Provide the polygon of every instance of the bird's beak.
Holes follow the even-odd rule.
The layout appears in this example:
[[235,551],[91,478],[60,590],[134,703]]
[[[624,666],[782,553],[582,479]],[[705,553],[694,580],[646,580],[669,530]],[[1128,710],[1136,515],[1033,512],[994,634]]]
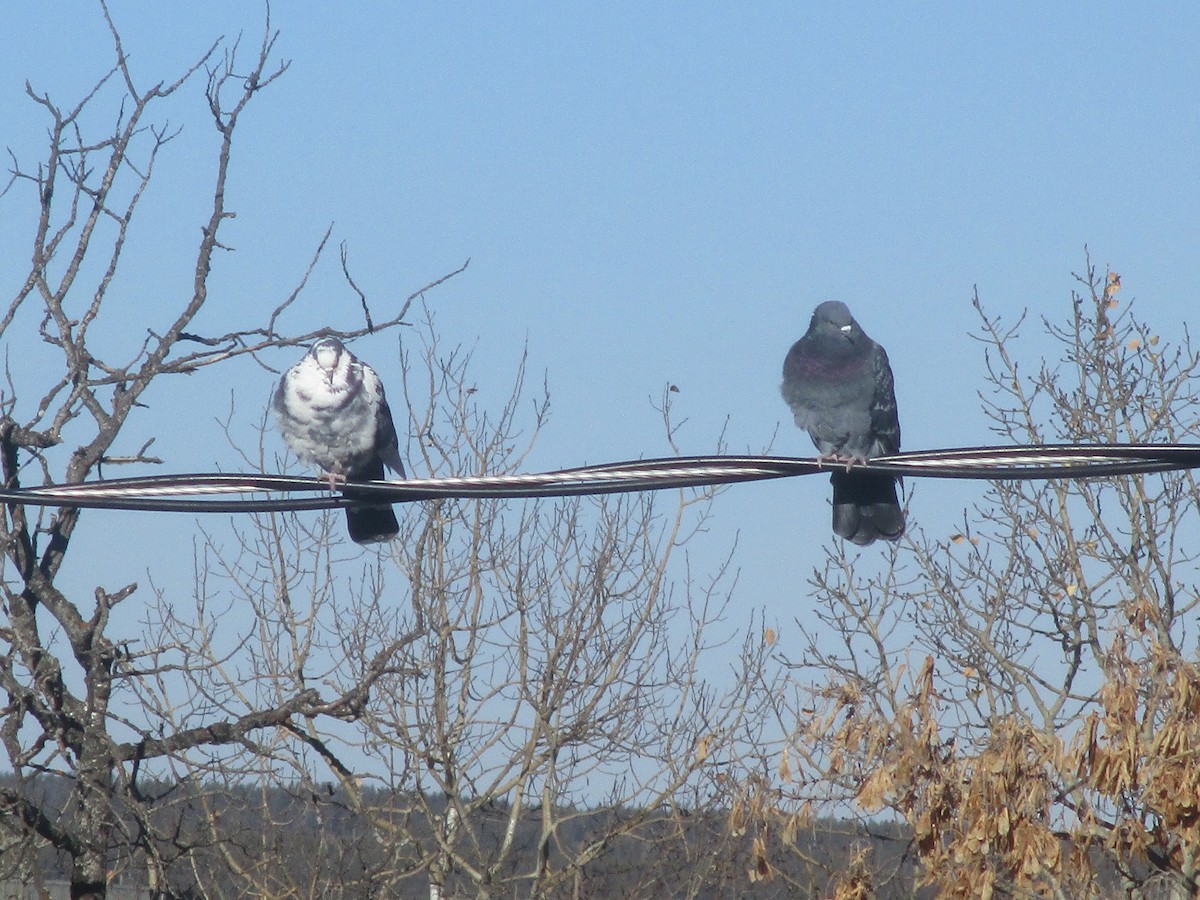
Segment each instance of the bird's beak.
[[852,330],[852,326],[848,324],[839,327],[840,331],[847,336],[849,336]]

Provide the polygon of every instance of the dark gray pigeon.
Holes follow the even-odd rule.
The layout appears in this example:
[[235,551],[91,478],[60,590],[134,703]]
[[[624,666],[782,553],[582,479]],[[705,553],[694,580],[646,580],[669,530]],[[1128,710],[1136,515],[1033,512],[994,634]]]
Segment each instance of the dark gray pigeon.
[[[336,480],[382,480],[385,464],[402,478],[406,475],[399,455],[396,431],[382,385],[376,373],[333,337],[317,341],[306,356],[284,374],[274,396],[274,411],[278,427],[287,445],[302,461],[319,466],[330,478],[331,490]],[[399,532],[399,524],[390,505],[350,507],[346,511],[349,535],[357,544],[387,541]]]
[[853,471],[853,463],[900,451],[900,432],[892,373],[885,350],[864,333],[844,303],[830,300],[817,306],[806,334],[792,346],[784,362],[781,394],[793,411],[796,425],[809,433],[822,459],[835,460],[846,465],[832,473],[833,497],[833,529],[836,534],[861,546],[880,538],[896,541],[904,532],[905,518],[897,496],[897,479],[891,475]]

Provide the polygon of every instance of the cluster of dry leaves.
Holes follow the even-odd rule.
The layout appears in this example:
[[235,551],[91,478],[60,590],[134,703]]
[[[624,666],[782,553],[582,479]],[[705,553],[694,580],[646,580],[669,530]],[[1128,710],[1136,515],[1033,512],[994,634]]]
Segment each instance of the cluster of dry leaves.
[[[1200,848],[1200,666],[1158,643],[1149,629],[1131,639],[1118,633],[1108,651],[1110,665],[1097,708],[1066,738],[1018,714],[996,721],[981,746],[955,740],[937,691],[936,661],[930,656],[914,678],[907,704],[893,717],[883,716],[845,685],[826,691],[827,706],[807,725],[807,737],[832,749],[822,779],[846,774],[857,787],[855,799],[866,813],[899,815],[909,826],[922,880],[942,896],[990,898],[994,895],[1096,897],[1163,879],[1194,896]],[[846,866],[832,893],[840,900],[873,896],[870,871],[861,855]],[[779,774],[797,778],[786,759]]]

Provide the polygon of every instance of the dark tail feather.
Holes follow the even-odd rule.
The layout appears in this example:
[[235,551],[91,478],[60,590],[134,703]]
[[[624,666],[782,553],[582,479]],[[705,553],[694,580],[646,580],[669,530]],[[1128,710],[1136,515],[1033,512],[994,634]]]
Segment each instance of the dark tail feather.
[[[394,537],[399,531],[399,524],[391,505],[347,507],[346,514],[349,535],[354,542],[361,544],[384,542]],[[347,475],[349,481],[383,480],[384,476],[384,465],[381,457],[377,456],[359,468]]]
[[352,540],[360,544],[374,543],[388,541],[399,532],[399,524],[391,506],[372,506],[368,507],[347,508],[346,515],[349,534]]
[[838,471],[831,474],[833,489],[833,529],[836,534],[859,545],[868,545],[878,538],[894,541],[899,539],[905,530],[905,516],[898,499],[895,477],[890,475],[846,472]]

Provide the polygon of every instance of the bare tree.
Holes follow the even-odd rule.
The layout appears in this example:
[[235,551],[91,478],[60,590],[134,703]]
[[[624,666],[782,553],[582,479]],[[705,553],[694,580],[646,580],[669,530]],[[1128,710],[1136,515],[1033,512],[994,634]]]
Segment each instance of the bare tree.
[[[27,85],[28,96],[49,123],[45,156],[32,166],[13,156],[4,198],[30,213],[30,268],[0,318],[0,335],[8,346],[53,347],[58,363],[12,376],[0,400],[0,461],[7,490],[29,483],[78,483],[99,475],[103,466],[155,464],[146,444],[132,453],[114,450],[150,385],[276,346],[298,344],[311,336],[278,332],[279,315],[298,297],[303,280],[265,322],[211,338],[188,331],[208,298],[208,283],[225,223],[234,213],[224,205],[236,132],[250,105],[288,66],[271,60],[276,35],[267,23],[261,43],[250,55],[218,41],[177,80],[139,86],[129,67],[118,31],[102,2],[115,56],[112,68],[78,103],[65,105]],[[136,594],[136,585],[96,588],[91,596],[77,596],[61,587],[60,572],[84,513],[69,507],[36,514],[18,502],[8,501],[0,530],[4,557],[1,681],[7,700],[0,717],[0,733],[14,777],[0,788],[0,804],[8,833],[16,832],[27,856],[49,847],[67,859],[73,897],[103,896],[110,873],[128,866],[135,851],[147,856],[152,869],[161,876],[163,847],[152,813],[162,799],[147,793],[146,775],[155,760],[182,766],[197,749],[252,745],[261,733],[305,734],[308,723],[321,717],[354,718],[372,681],[390,669],[395,645],[381,647],[358,681],[335,693],[299,681],[277,682],[277,691],[230,698],[189,697],[186,710],[147,707],[147,721],[122,721],[111,704],[117,693],[155,697],[147,688],[170,676],[172,647],[113,633],[109,615]],[[180,135],[156,118],[185,84],[203,80],[211,123],[219,135],[208,211],[196,250],[194,273],[177,308],[144,311],[153,320],[136,350],[122,356],[103,335],[108,321],[121,313],[111,285],[127,254],[130,226],[153,182],[157,161]],[[70,786],[63,804],[49,805],[44,795],[48,779]],[[402,320],[408,305],[373,328],[386,330]],[[195,640],[203,640],[204,614],[190,622]],[[106,113],[112,129],[96,134],[89,129]]]
[[[389,553],[366,556],[347,550],[334,515],[268,515],[202,530],[195,544],[195,592],[183,603],[168,590],[100,587],[82,597],[65,587],[60,568],[86,512],[66,508],[38,514],[10,499],[3,518],[4,612],[0,730],[13,776],[0,785],[3,830],[20,877],[38,877],[50,851],[69,869],[72,897],[103,897],[114,874],[134,872],[157,894],[355,896],[405,893],[545,896],[584,891],[619,872],[631,895],[698,894],[746,869],[751,839],[741,827],[719,828],[740,788],[732,775],[771,749],[764,732],[769,642],[752,615],[729,623],[729,560],[706,577],[692,572],[685,546],[706,523],[714,493],[692,490],[667,494],[521,502],[439,501],[405,508],[401,535]],[[254,54],[218,43],[174,82],[139,87],[127,64],[119,32],[104,8],[116,59],[110,72],[74,107],[28,89],[50,124],[46,157],[32,167],[14,158],[6,197],[23,199],[32,213],[31,267],[0,322],[0,334],[15,343],[29,322],[57,353],[55,366],[12,378],[0,404],[0,459],[9,491],[30,483],[75,483],[102,476],[102,467],[155,464],[148,444],[131,453],[117,449],[149,385],[313,337],[278,328],[316,266],[328,233],[297,284],[263,322],[213,337],[195,331],[228,217],[225,200],[237,125],[252,103],[288,66],[271,62],[275,37],[268,24]],[[98,333],[114,314],[114,275],[127,263],[131,221],[154,184],[155,162],[180,135],[155,122],[157,112],[192,79],[205,80],[208,111],[220,137],[211,197],[185,302],[153,324],[131,356],[118,358]],[[527,405],[523,362],[506,396],[475,390],[465,353],[444,350],[428,317],[414,346],[403,343],[403,405],[392,403],[413,438],[408,461],[421,474],[511,473],[520,469],[549,412],[544,390]],[[378,324],[346,271],[368,323],[343,338],[397,326],[424,288]],[[97,137],[84,126],[107,108],[115,127]],[[276,466],[261,450],[242,456],[252,466]],[[669,437],[673,427],[666,392],[662,410]]]
[[[1054,895],[1194,896],[1200,858],[1200,778],[1195,641],[1197,603],[1196,482],[1192,472],[1111,478],[993,483],[954,535],[931,535],[917,528],[880,573],[855,569],[856,559],[834,549],[813,582],[825,631],[808,641],[790,713],[804,723],[795,738],[789,791],[793,800],[848,803],[875,814],[888,810],[908,823],[926,880],[951,896]],[[1019,330],[988,316],[978,301],[990,390],[979,395],[999,437],[1011,442],[1178,442],[1196,438],[1198,401],[1195,376],[1200,359],[1185,330],[1179,342],[1166,341],[1117,299],[1121,279],[1088,263],[1064,323],[1045,317],[1044,332],[1062,351],[1060,362],[1023,363]]]
[[[421,627],[413,675],[390,683],[363,722],[379,751],[412,759],[413,808],[388,818],[388,844],[401,837],[429,859],[431,882],[444,888],[455,873],[480,896],[511,893],[513,883],[538,896],[585,877],[589,866],[622,834],[635,834],[700,785],[702,773],[721,765],[762,737],[753,692],[762,674],[766,645],[752,641],[732,656],[731,668],[707,678],[703,667],[716,625],[728,614],[724,569],[704,578],[675,574],[682,549],[708,515],[713,492],[683,491],[670,504],[648,494],[512,504],[434,503],[401,546],[399,565],[409,575],[413,621]],[[433,341],[407,384],[412,433],[422,435],[423,462],[432,472],[514,471],[534,430],[520,428],[515,395],[494,418],[479,415],[465,359],[439,355]],[[535,813],[534,854],[520,853],[518,830],[529,813]],[[425,836],[393,823],[411,821],[414,812],[433,826]],[[500,842],[489,843],[483,825],[499,815]],[[596,808],[613,810],[604,828],[595,828]],[[534,406],[539,420],[549,407],[544,399]],[[574,828],[586,813],[592,828]]]
[[[213,549],[201,566],[209,574],[204,593],[254,604],[259,633],[225,656],[220,655],[223,605],[210,618],[199,595],[200,616],[175,616],[161,603],[159,623],[192,685],[189,696],[232,697],[252,691],[290,693],[304,684],[327,684],[338,697],[369,681],[348,728],[310,723],[211,767],[214,779],[271,785],[296,799],[285,811],[256,807],[264,825],[254,846],[226,845],[219,860],[206,853],[203,885],[236,873],[234,893],[317,893],[323,896],[397,895],[550,896],[605,884],[635,847],[685,847],[702,839],[681,826],[684,818],[727,808],[730,769],[763,748],[761,693],[769,644],[725,623],[731,580],[723,567],[703,581],[680,568],[685,544],[706,521],[713,492],[687,490],[664,499],[649,494],[536,501],[443,500],[406,508],[390,558],[359,581],[343,585],[330,561],[339,545],[337,517],[275,516],[245,530],[233,553]],[[521,361],[508,396],[477,390],[462,350],[443,351],[431,319],[426,321],[418,346],[404,352],[404,395],[413,470],[431,475],[508,474],[520,471],[549,411],[547,394],[524,403],[525,363]],[[714,870],[742,866],[739,838],[721,858],[710,835],[678,877],[702,892]],[[321,845],[304,854],[278,853],[275,842],[301,811],[313,821],[344,823],[305,832]],[[623,877],[633,895],[658,896],[664,865],[635,865]],[[371,678],[380,657],[394,663]]]

